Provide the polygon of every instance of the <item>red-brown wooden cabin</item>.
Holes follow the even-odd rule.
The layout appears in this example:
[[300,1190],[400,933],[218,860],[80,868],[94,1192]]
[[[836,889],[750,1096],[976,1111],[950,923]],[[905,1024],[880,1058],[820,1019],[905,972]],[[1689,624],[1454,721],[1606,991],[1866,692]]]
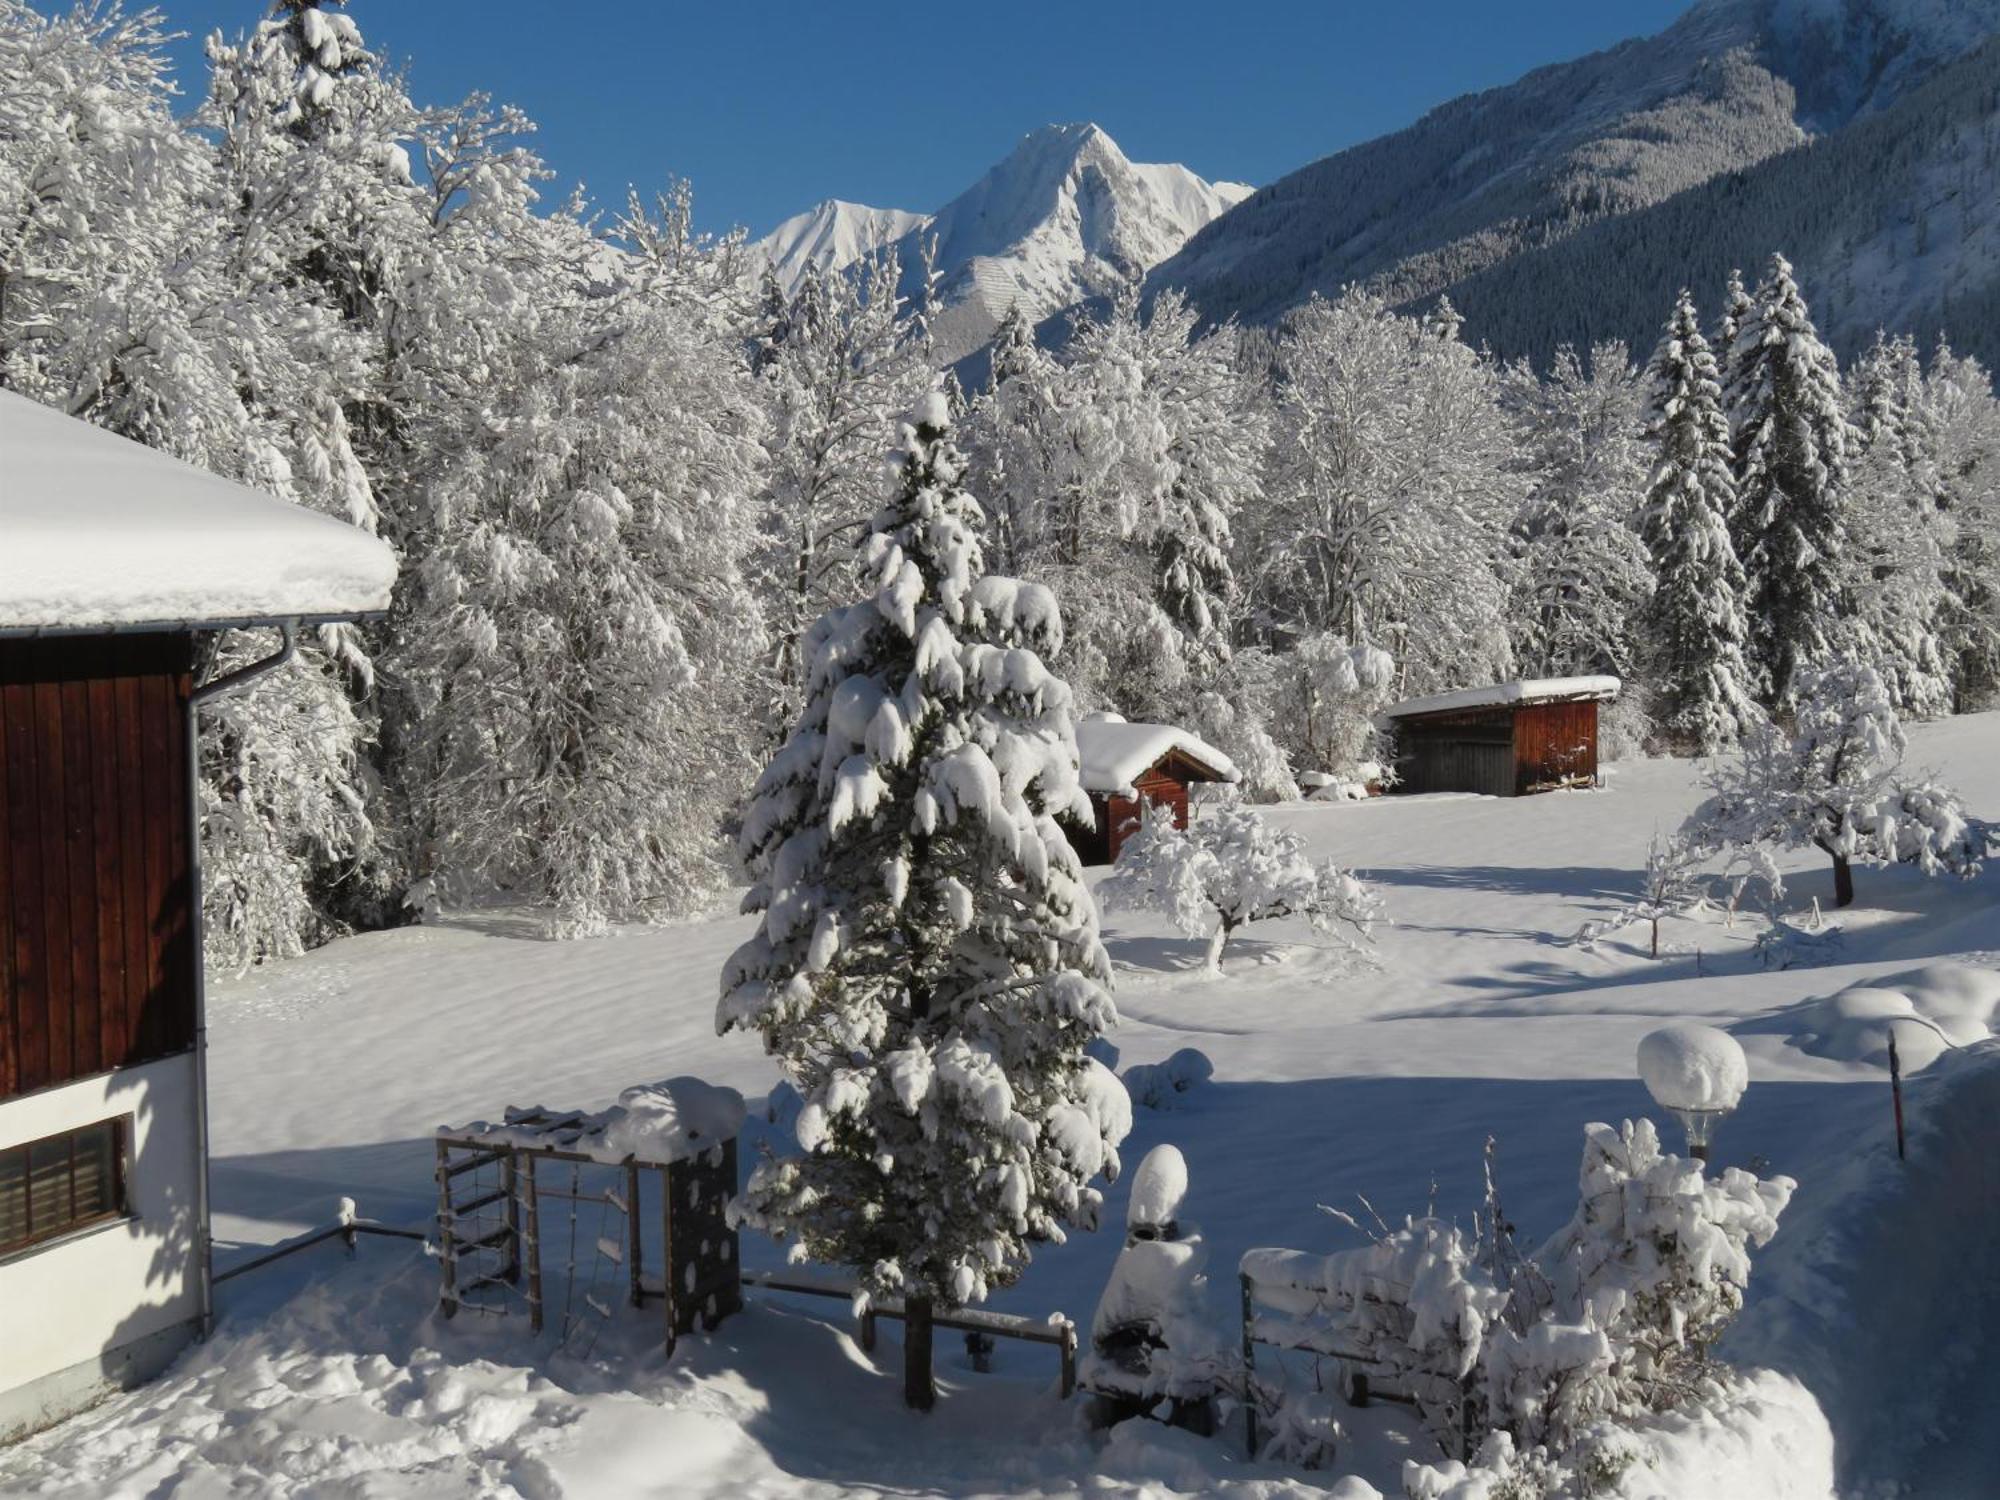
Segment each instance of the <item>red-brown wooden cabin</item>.
[[1595,785],[1598,774],[1598,717],[1600,704],[1616,697],[1620,684],[1616,677],[1599,676],[1510,682],[1410,700],[1385,710],[1395,729],[1397,793],[1470,792],[1498,796],[1516,796],[1568,787]]
[[[286,661],[301,624],[360,617],[386,607],[396,565],[386,545],[356,528],[250,490],[0,390],[0,1442],[34,1430],[160,1370],[205,1327],[211,1302],[195,722],[199,701]],[[279,652],[220,682],[196,682],[197,642],[206,631],[276,626]]]
[[1092,827],[1070,826],[1067,831],[1084,864],[1112,863],[1139,818],[1142,801],[1170,809],[1177,827],[1186,829],[1189,815],[1189,790],[1192,783],[1235,782],[1239,774],[1227,756],[1193,735],[1171,726],[1127,722],[1114,716],[1100,715],[1084,719],[1076,728],[1082,785],[1089,795],[1094,815]]

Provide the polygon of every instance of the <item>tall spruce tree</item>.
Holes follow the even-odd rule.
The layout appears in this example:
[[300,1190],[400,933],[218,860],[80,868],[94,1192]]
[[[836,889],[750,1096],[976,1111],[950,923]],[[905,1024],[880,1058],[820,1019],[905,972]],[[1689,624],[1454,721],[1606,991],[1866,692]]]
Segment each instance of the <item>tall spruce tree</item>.
[[932,394],[906,429],[899,492],[876,516],[858,554],[862,601],[826,612],[807,635],[804,707],[790,737],[757,782],[739,844],[753,882],[744,905],[763,919],[724,969],[717,1028],[758,1031],[805,1101],[795,1132],[801,1153],[760,1163],[739,1202],[742,1221],[795,1238],[799,1254],[856,1268],[867,1292],[905,1298],[906,1401],[929,1407],[931,1309],[975,1302],[1017,1277],[1035,1241],[1062,1241],[1066,1224],[1094,1224],[1099,1197],[1090,1179],[1115,1175],[1130,1108],[1121,1086],[1084,1049],[1116,1018],[1093,904],[1056,814],[1082,811],[1068,687],[1042,664],[1061,647],[1059,612],[1046,589],[982,574],[979,506],[963,489],[943,394]]
[[1879,670],[1899,713],[1929,719],[1949,712],[1952,700],[1952,668],[1941,637],[1952,608],[1946,577],[1955,540],[1953,519],[1944,502],[1936,436],[1929,418],[1920,359],[1908,335],[1889,338],[1880,335],[1854,369],[1854,419],[1858,437],[1851,487],[1852,542],[1848,588],[1858,622],[1868,635],[1867,654]]
[[1840,611],[1846,538],[1841,509],[1849,462],[1851,430],[1845,414],[1839,372],[1833,354],[1819,338],[1787,259],[1774,253],[1752,309],[1738,329],[1732,359],[1731,405],[1737,494],[1731,537],[1747,574],[1751,661],[1764,702],[1781,710],[1792,707],[1798,669],[1827,657]]
[[1648,432],[1656,451],[1656,465],[1643,510],[1642,535],[1654,565],[1655,587],[1650,606],[1652,670],[1657,695],[1656,720],[1672,741],[1709,755],[1733,743],[1754,716],[1743,649],[1747,633],[1743,602],[1746,581],[1729,536],[1727,518],[1735,502],[1728,424],[1722,410],[1719,376],[1713,353],[1701,333],[1693,300],[1683,289],[1652,362],[1653,418]]

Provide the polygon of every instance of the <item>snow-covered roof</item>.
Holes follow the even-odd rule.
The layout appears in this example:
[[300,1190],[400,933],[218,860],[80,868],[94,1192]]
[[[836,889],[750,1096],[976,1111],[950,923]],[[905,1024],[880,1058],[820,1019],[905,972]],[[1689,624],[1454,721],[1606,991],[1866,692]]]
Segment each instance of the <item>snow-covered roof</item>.
[[1403,701],[1382,710],[1387,717],[1401,717],[1461,709],[1557,701],[1614,699],[1622,686],[1618,677],[1605,675],[1523,680],[1455,691]]
[[0,395],[0,630],[65,630],[144,625],[214,625],[255,620],[345,618],[387,609],[397,568],[389,546],[354,525],[273,498],[5,390]]
[[1176,751],[1212,773],[1215,780],[1235,782],[1240,775],[1228,757],[1196,736],[1173,726],[1127,722],[1114,718],[1088,718],[1076,725],[1081,784],[1088,793],[1135,796],[1134,782],[1168,755]]

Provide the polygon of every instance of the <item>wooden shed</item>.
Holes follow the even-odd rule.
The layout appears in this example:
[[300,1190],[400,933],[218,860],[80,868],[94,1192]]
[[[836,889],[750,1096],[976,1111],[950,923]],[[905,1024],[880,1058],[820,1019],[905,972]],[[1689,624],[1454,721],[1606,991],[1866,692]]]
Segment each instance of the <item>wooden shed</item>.
[[1112,715],[1096,715],[1076,725],[1081,782],[1091,801],[1094,823],[1088,828],[1072,825],[1067,831],[1084,864],[1112,863],[1140,815],[1142,801],[1171,809],[1177,827],[1187,828],[1191,784],[1236,782],[1239,774],[1228,757],[1190,733],[1172,726],[1129,722]]
[[1512,796],[1597,783],[1599,705],[1615,698],[1621,684],[1611,676],[1516,681],[1406,701],[1384,711],[1395,727],[1397,792],[1468,792],[1499,796]]
[[[396,565],[385,545],[355,528],[244,488],[0,390],[0,957],[0,1442],[33,1430],[159,1370],[207,1324],[210,1286],[195,724],[197,703],[287,661],[304,622],[355,618],[386,607]],[[280,650],[243,671],[204,685],[195,679],[201,633],[255,625],[275,627]]]

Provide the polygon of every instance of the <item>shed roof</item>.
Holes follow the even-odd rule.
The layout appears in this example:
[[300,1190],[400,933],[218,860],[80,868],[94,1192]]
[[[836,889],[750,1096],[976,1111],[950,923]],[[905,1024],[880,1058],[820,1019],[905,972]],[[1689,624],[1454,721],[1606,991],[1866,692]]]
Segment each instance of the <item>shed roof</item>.
[[398,565],[389,546],[357,526],[274,498],[34,402],[16,392],[0,390],[0,630],[17,632],[237,624],[263,620],[352,618],[387,608]]
[[1176,751],[1207,775],[1199,779],[1227,782],[1239,780],[1239,773],[1229,757],[1197,737],[1174,726],[1127,722],[1114,717],[1096,717],[1083,720],[1076,727],[1081,784],[1088,793],[1135,796],[1135,781]]
[[1408,700],[1382,710],[1387,717],[1395,718],[1483,707],[1523,705],[1559,701],[1604,700],[1615,698],[1622,685],[1617,677],[1605,675],[1544,679],[1529,679],[1460,690]]

